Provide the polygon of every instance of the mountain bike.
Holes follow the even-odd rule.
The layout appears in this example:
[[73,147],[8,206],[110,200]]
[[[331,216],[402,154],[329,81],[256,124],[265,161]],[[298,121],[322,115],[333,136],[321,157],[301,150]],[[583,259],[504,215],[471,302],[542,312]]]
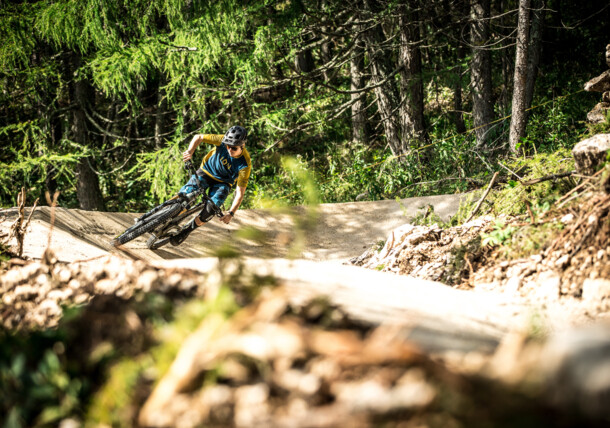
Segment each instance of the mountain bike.
[[[202,209],[207,204],[212,210],[217,217],[223,217],[223,212],[218,206],[214,204],[206,193],[204,189],[197,180],[198,187],[196,190],[186,195],[180,194],[159,205],[135,220],[135,224],[113,239],[110,243],[115,247],[126,243],[148,232],[151,234],[146,244],[148,249],[155,250],[167,244],[172,236],[179,232],[182,226],[181,223],[192,214]],[[193,175],[197,171],[190,160],[185,162],[184,167]]]

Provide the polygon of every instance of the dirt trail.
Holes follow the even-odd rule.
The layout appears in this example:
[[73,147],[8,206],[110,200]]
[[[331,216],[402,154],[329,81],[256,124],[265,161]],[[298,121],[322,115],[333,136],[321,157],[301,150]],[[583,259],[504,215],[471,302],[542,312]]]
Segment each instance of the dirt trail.
[[[436,214],[445,219],[456,213],[462,194],[404,199],[400,202],[388,200],[384,201],[328,204],[318,205],[315,226],[306,232],[306,241],[295,257],[310,260],[342,260],[359,255],[374,242],[385,239],[391,230],[409,221],[423,206],[432,205]],[[145,245],[148,234],[125,245],[126,250],[135,257],[148,261],[206,257],[213,255],[214,249],[219,248],[224,242],[237,240],[246,257],[257,258],[265,257],[282,258],[287,256],[295,237],[295,219],[306,214],[305,208],[299,207],[282,212],[263,210],[240,210],[231,225],[225,225],[215,220],[195,231],[189,239],[179,247],[166,246],[156,251],[148,250]],[[51,247],[60,261],[70,262],[98,257],[116,251],[109,244],[111,239],[131,225],[140,214],[120,213],[108,213],[59,208],[55,212],[54,228],[51,238]],[[24,241],[24,256],[39,259],[47,246],[51,220],[49,207],[41,207],[35,213]],[[245,227],[253,227],[265,232],[264,236],[256,242],[250,239],[240,238],[238,231]],[[16,209],[0,210],[0,230],[7,230],[17,214]]]

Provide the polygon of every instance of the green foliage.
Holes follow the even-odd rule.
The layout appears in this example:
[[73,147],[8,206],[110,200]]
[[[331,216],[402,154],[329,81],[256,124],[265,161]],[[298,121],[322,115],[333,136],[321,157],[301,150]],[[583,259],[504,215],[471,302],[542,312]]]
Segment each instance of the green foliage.
[[[416,225],[423,225],[428,226],[437,225],[442,227],[446,225],[446,224],[439,215],[434,212],[434,208],[432,205],[428,205],[419,208],[419,210],[414,218],[410,222],[411,224]],[[405,207],[404,209],[401,203],[401,208],[403,208],[404,213]]]
[[146,182],[149,188],[150,195],[156,204],[168,199],[176,194],[182,185],[189,181],[184,169],[181,154],[181,148],[178,144],[174,144],[151,153],[139,153],[137,160],[137,164],[133,170],[138,172],[138,180]]
[[[544,212],[557,199],[574,186],[569,178],[557,180],[547,180],[534,185],[526,186],[511,180],[500,190],[491,193],[489,199],[493,204],[495,213],[501,213],[509,215],[518,215],[526,212],[528,203],[536,212]],[[568,149],[560,149],[551,154],[539,154],[529,158],[515,160],[507,165],[511,170],[516,172],[525,181],[574,170],[574,161]]]
[[[0,96],[3,109],[0,137],[0,205],[14,204],[10,182],[32,189],[42,196],[48,183],[55,180],[65,206],[77,206],[74,167],[79,158],[88,155],[110,210],[144,210],[175,192],[184,181],[176,155],[185,149],[183,141],[195,132],[222,133],[230,124],[239,123],[251,129],[249,149],[253,156],[254,170],[244,207],[259,207],[276,198],[290,204],[305,203],[301,185],[283,169],[282,157],[296,157],[312,173],[321,202],[388,199],[470,191],[493,173],[507,137],[508,119],[495,122],[491,147],[476,147],[472,132],[457,136],[450,114],[454,85],[462,81],[464,109],[469,110],[468,78],[455,73],[467,70],[468,58],[457,58],[455,44],[447,34],[431,31],[429,17],[423,16],[422,29],[429,46],[447,46],[441,49],[429,47],[429,56],[443,55],[442,67],[436,62],[424,63],[422,74],[425,91],[428,140],[415,143],[409,152],[396,159],[385,145],[373,92],[364,94],[371,138],[364,144],[351,144],[348,49],[353,43],[350,24],[342,21],[346,10],[340,2],[327,2],[320,8],[298,1],[239,2],[235,0],[212,2],[186,2],[182,0],[122,1],[117,0],[43,1],[34,3],[16,2],[3,6],[0,18],[0,82],[6,89]],[[579,91],[587,70],[575,58],[562,62],[570,71],[561,73],[555,63],[543,64],[523,146],[528,155],[570,147],[586,128],[582,121],[595,100],[588,94],[569,95]],[[87,115],[88,141],[75,146],[72,133],[74,110],[73,84],[76,78],[92,85],[85,108]],[[388,52],[393,58],[392,37],[396,35],[395,4],[381,2],[374,18],[383,23],[389,37]],[[326,60],[320,52],[322,27],[336,29],[337,33],[329,35],[333,68],[320,72]],[[597,42],[596,34],[578,29],[575,43],[583,53]],[[315,71],[301,72],[295,69],[295,57],[309,52]],[[466,128],[472,129],[472,117],[465,115]],[[547,53],[556,61],[555,51]]]
[[[118,302],[112,308],[118,322],[104,332],[105,339],[88,349],[91,337],[90,315],[85,308],[66,308],[58,327],[52,330],[16,333],[0,329],[0,425],[10,427],[56,426],[61,419],[71,418],[116,426],[131,426],[140,388],[145,388],[150,377],[157,379],[167,371],[186,337],[192,333],[205,318],[216,316],[226,319],[238,310],[234,294],[228,287],[222,286],[214,298],[203,302],[199,297],[182,304],[157,294],[136,294],[130,302]],[[137,333],[148,336],[139,347],[119,342],[126,337],[113,329],[125,329],[123,311],[134,311],[148,328]],[[100,316],[95,309],[94,316]]]
[[0,334],[0,373],[0,416],[0,423],[11,427],[44,426],[57,424],[61,419],[73,414],[77,411],[86,388],[86,380],[74,375],[70,372],[68,362],[65,357],[66,344],[60,332],[35,333],[31,335],[12,334],[2,330]]
[[137,404],[138,389],[155,380],[159,380],[169,369],[177,354],[187,337],[195,331],[202,321],[216,317],[226,319],[236,312],[238,308],[235,302],[234,295],[228,287],[221,287],[215,299],[210,301],[203,301],[199,299],[194,299],[177,308],[177,317],[170,323],[163,322],[157,323],[154,335],[159,343],[146,352],[139,355],[135,358],[131,357],[124,358],[112,365],[103,384],[93,397],[87,411],[86,420],[92,423],[103,424],[120,427],[125,426],[131,426],[134,416],[133,412]]
[[497,222],[494,226],[492,231],[488,233],[484,233],[481,235],[482,241],[482,245],[497,246],[502,245],[510,239],[517,229],[516,227],[509,225],[508,226],[501,222]]
[[37,7],[26,9],[11,5],[9,6],[1,5],[4,10],[0,15],[0,48],[0,70],[7,72],[17,73],[21,67],[27,66],[31,54],[35,48],[35,41],[31,36],[31,29],[29,25],[32,21],[32,16]]
[[603,134],[610,133],[610,109],[607,109],[605,115],[605,119],[603,122],[595,124],[588,124],[588,133],[590,137],[597,134]]
[[98,51],[96,57],[89,61],[87,68],[91,70],[91,81],[108,97],[122,97],[127,104],[136,103],[140,108],[140,101],[137,95],[138,89],[144,87],[149,80],[157,73],[158,59],[164,54],[163,49],[156,40],[146,39],[139,45]]
[[[44,132],[38,121],[29,121],[0,128],[0,138],[4,137],[9,138],[13,141],[18,143],[8,147],[4,156],[0,156],[0,201],[9,201],[14,204],[18,189],[23,186],[27,189],[36,188],[41,188],[46,174],[51,174],[53,178],[69,187],[73,186],[74,178],[74,166],[80,157],[84,156],[86,152],[80,147],[72,142],[66,140],[61,142],[67,149],[49,147],[44,140]],[[3,158],[9,154],[11,161],[6,162]]]
[[[560,98],[555,100],[545,97],[536,100],[541,107],[533,110],[529,117],[525,136],[519,147],[529,153],[545,152],[550,153],[563,149],[571,149],[583,136],[586,129],[583,122],[582,104],[576,106],[577,98],[572,97]],[[574,86],[570,85],[573,92],[579,91]]]

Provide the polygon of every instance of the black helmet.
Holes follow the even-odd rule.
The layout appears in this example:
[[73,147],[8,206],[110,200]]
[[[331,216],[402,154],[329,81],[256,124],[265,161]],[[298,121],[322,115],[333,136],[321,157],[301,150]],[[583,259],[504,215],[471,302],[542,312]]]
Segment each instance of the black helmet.
[[244,146],[247,137],[247,133],[246,129],[240,126],[232,126],[226,133],[223,138],[221,142],[229,146],[236,146],[240,147]]

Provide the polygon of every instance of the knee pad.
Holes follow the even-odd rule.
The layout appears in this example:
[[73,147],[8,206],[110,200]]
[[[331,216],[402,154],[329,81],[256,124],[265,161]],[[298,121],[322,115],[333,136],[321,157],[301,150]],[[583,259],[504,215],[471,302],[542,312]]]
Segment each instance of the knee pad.
[[213,217],[215,212],[213,208],[213,202],[209,201],[207,201],[206,205],[202,210],[199,215],[199,219],[203,222],[209,222]]

